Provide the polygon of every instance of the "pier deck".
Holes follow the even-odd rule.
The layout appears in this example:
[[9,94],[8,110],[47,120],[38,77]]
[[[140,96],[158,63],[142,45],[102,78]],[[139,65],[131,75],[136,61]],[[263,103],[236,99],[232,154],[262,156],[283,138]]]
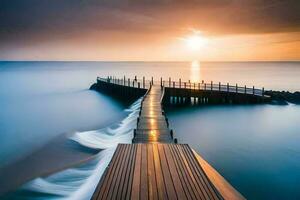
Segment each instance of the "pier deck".
[[133,139],[133,143],[174,143],[169,129],[168,124],[162,109],[161,104],[161,100],[163,95],[163,91],[161,87],[156,85],[153,85],[150,90],[144,98],[142,102],[140,113],[137,124],[137,129],[135,130],[135,134]]
[[221,197],[209,180],[188,145],[182,144],[119,144],[113,157],[109,167],[103,176],[96,190],[92,199],[96,200],[117,199],[199,199],[223,199]]
[[162,107],[162,102],[164,95],[164,88],[158,85],[152,84],[143,98],[139,115],[137,122],[137,127],[134,131],[134,137],[131,144],[119,144],[110,163],[106,169],[92,197],[93,200],[112,199],[131,199],[135,200],[144,199],[199,199],[204,200],[213,199],[231,199],[233,200],[244,199],[238,192],[197,154],[186,144],[177,144],[177,140],[173,140],[173,133],[169,128],[168,121],[164,114]]

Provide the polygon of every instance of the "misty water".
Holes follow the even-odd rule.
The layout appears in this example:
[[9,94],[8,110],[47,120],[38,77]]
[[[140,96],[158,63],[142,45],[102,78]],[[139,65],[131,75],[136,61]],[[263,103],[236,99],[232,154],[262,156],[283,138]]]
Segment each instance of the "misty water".
[[[27,166],[30,177],[24,177],[24,182],[10,180],[11,187],[5,185],[7,181],[0,178],[0,187],[6,186],[8,191],[15,191],[17,200],[21,197],[32,199],[39,196],[44,198],[69,197],[73,193],[83,198],[93,191],[84,188],[94,188],[101,173],[111,158],[116,143],[121,142],[130,143],[131,132],[134,127],[135,114],[139,106],[138,101],[131,105],[126,105],[103,94],[88,90],[91,84],[95,82],[97,76],[105,77],[109,75],[123,77],[145,76],[149,78],[153,75],[157,81],[161,77],[197,81],[201,80],[252,86],[268,89],[279,90],[300,91],[300,66],[299,62],[203,63],[194,61],[190,62],[0,62],[0,177],[19,169],[22,173],[22,163]],[[179,108],[168,108],[167,113],[171,126],[180,143],[188,143],[214,167],[239,191],[248,199],[300,199],[300,169],[300,133],[300,106],[291,104],[284,106],[269,105],[221,106],[206,106]],[[47,168],[38,162],[43,159],[43,155],[50,155],[51,159],[46,160]],[[80,177],[81,182],[73,183],[74,177]],[[60,148],[44,148],[50,144]],[[68,145],[57,145],[64,140]],[[86,151],[87,147],[97,151]],[[46,178],[36,178],[46,174]],[[83,162],[83,165],[77,165],[78,162]],[[75,143],[69,144],[70,139]],[[41,168],[46,168],[38,173]],[[44,152],[40,156],[38,152]],[[52,188],[51,191],[44,188]],[[78,156],[74,157],[75,151]]]

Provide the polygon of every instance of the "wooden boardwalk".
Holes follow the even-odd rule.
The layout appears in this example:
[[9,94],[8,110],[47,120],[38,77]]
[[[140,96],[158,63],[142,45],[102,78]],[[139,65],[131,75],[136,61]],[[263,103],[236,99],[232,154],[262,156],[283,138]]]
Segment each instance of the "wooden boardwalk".
[[[237,192],[219,175],[215,172],[204,161],[206,171],[205,172],[200,164],[201,158],[186,144],[175,144],[173,138],[173,134],[169,128],[168,121],[164,114],[161,104],[164,91],[161,86],[152,85],[144,97],[142,103],[137,123],[137,127],[134,132],[133,144],[119,144],[110,163],[104,173],[92,197],[93,200],[116,199],[131,199],[135,200],[144,199],[198,199],[202,200],[213,199],[243,199],[243,197]],[[214,175],[211,181],[206,172]]]
[[135,134],[133,139],[133,143],[173,143],[173,138],[172,140],[171,132],[168,127],[168,123],[163,112],[161,105],[161,100],[163,95],[163,91],[161,87],[156,85],[153,85],[150,90],[144,98],[142,102],[140,113],[137,124],[137,129],[135,130]]
[[188,145],[170,144],[119,144],[108,169],[102,178],[92,198],[96,200],[117,199],[199,199],[222,199],[222,198],[208,179]]

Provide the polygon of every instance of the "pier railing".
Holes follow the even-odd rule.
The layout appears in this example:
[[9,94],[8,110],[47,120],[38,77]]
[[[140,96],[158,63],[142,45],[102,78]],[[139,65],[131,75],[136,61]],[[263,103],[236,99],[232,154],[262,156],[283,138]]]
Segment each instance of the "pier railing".
[[110,77],[105,78],[97,77],[97,81],[101,81],[109,83],[111,83],[119,85],[131,87],[138,88],[149,89],[151,85],[151,81],[145,79],[145,77],[141,78],[143,79],[132,78],[134,79],[126,78],[125,76],[122,78],[118,78],[110,76]]
[[212,81],[209,83],[205,83],[204,81],[200,82],[182,81],[180,78],[179,81],[172,81],[170,77],[169,80],[163,80],[161,77],[160,81],[154,81],[152,76],[151,80],[146,80],[144,76],[142,79],[135,78],[131,79],[124,76],[123,78],[117,78],[112,76],[108,76],[110,77],[104,78],[97,77],[97,80],[115,84],[132,87],[139,88],[149,89],[152,83],[153,84],[159,84],[163,87],[170,88],[178,88],[195,90],[210,91],[215,91],[232,93],[245,94],[251,95],[260,96],[264,97],[264,88],[260,89],[254,87],[240,86],[237,83],[236,85],[222,84],[221,82],[217,83],[213,83]]
[[227,92],[232,93],[247,94],[259,96],[264,96],[264,88],[260,89],[254,87],[254,86],[250,88],[245,85],[246,86],[238,86],[238,84],[234,85],[225,84],[217,83],[217,84],[212,82],[208,83],[203,82],[199,83],[193,82],[183,82],[181,80],[177,81],[161,81],[161,85],[165,87],[172,88],[178,88],[195,90],[214,91]]

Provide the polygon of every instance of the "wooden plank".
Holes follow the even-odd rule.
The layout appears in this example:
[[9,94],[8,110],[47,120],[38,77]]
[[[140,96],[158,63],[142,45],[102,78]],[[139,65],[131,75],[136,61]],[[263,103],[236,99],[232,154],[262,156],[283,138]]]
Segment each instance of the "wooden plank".
[[140,182],[141,176],[141,150],[142,150],[141,146],[142,146],[141,144],[137,144],[137,147],[135,161],[135,166],[134,170],[132,186],[131,195],[131,199],[136,199],[136,200],[140,199],[140,188],[141,180]]
[[182,170],[185,175],[187,179],[187,182],[189,182],[189,188],[191,188],[195,196],[196,197],[201,199],[205,199],[205,198],[201,189],[197,183],[197,182],[194,175],[191,170],[188,164],[188,162],[182,151],[182,146],[180,145],[176,145],[176,147],[174,146],[172,146],[173,149],[178,161],[180,160],[180,165],[181,163]]
[[140,183],[141,181],[140,188],[140,199],[144,200],[148,200],[148,174],[147,151],[147,145],[142,145],[141,148],[141,174]]
[[116,172],[117,172],[116,168],[117,168],[118,165],[119,167],[120,158],[122,154],[121,152],[125,151],[124,150],[124,146],[122,145],[120,145],[120,153],[117,155],[120,155],[116,158],[116,162],[114,166],[113,165],[111,169],[110,175],[107,180],[106,184],[104,184],[105,188],[103,192],[99,193],[100,198],[98,199],[107,199],[107,197],[109,193],[110,187],[114,178]]
[[167,193],[166,190],[165,182],[163,177],[163,173],[161,167],[160,157],[158,152],[158,148],[157,144],[153,144],[152,146],[153,150],[153,154],[155,169],[156,177],[155,175],[157,182],[157,187],[159,199],[168,199]]
[[124,145],[127,147],[127,154],[123,157],[125,157],[125,162],[123,165],[123,167],[122,174],[121,174],[117,192],[113,191],[115,192],[117,196],[116,197],[114,194],[113,199],[124,199],[125,195],[123,193],[124,190],[128,188],[127,187],[130,171],[131,165],[133,159],[131,159],[134,152],[134,147],[131,146],[127,144]]
[[186,168],[187,168],[189,172],[191,177],[193,177],[196,183],[195,185],[199,188],[199,191],[201,191],[201,195],[203,199],[209,199],[207,192],[203,186],[204,183],[202,179],[201,181],[201,176],[199,176],[195,170],[194,166],[191,162],[189,157],[187,155],[185,151],[184,146],[180,146],[180,149],[185,160]]
[[200,199],[205,199],[204,192],[201,186],[202,185],[199,185],[196,179],[197,179],[196,175],[194,174],[193,173],[190,167],[189,162],[188,162],[182,149],[182,147],[181,145],[176,148],[173,149],[177,152],[178,157],[180,157],[182,162],[182,165],[184,169],[184,171],[191,180],[192,181],[192,185],[197,189],[194,191]]
[[110,178],[112,170],[113,170],[114,166],[115,166],[119,156],[120,156],[119,152],[121,151],[121,147],[119,144],[116,149],[114,154],[110,163],[106,169],[103,175],[102,176],[98,186],[94,193],[92,197],[93,200],[100,199],[99,196],[103,194],[105,189],[106,189],[107,183],[109,178]]
[[108,194],[106,198],[107,199],[115,199],[117,194],[118,188],[120,184],[120,181],[122,174],[124,170],[124,165],[126,161],[126,157],[128,153],[128,146],[124,144],[120,144],[122,145],[124,150],[121,157],[119,158],[120,160],[120,162],[116,168],[115,176],[112,180],[110,190],[108,190]]
[[187,199],[187,197],[182,185],[181,181],[179,177],[178,171],[176,170],[176,166],[174,162],[174,160],[170,151],[169,146],[170,145],[163,145],[162,148],[165,154],[168,167],[169,168],[170,176],[172,180],[174,187],[176,191],[177,197],[179,199]]
[[174,184],[171,177],[170,170],[167,163],[166,158],[166,156],[164,152],[163,147],[161,144],[157,144],[158,151],[160,159],[162,172],[166,188],[167,194],[169,199],[177,199],[177,195],[175,189]]
[[181,182],[182,182],[183,188],[185,191],[188,200],[189,199],[196,199],[197,197],[194,190],[196,190],[194,185],[192,183],[191,185],[191,180],[190,180],[188,175],[187,175],[186,171],[183,166],[182,159],[180,155],[178,155],[174,149],[177,149],[177,145],[169,145],[170,151],[176,166],[176,168],[180,177]]
[[131,145],[131,146],[133,149],[133,153],[130,159],[131,161],[131,165],[129,177],[127,181],[127,187],[125,189],[125,195],[123,191],[123,193],[125,196],[126,197],[121,199],[127,199],[129,200],[131,197],[132,186],[134,173],[135,166],[136,162],[135,164],[137,149],[137,145]]
[[107,176],[105,181],[104,179],[103,187],[100,191],[97,199],[106,199],[108,192],[109,188],[110,190],[111,183],[113,179],[114,175],[116,171],[116,169],[119,163],[120,159],[119,159],[122,154],[123,150],[123,145],[119,145],[121,146],[118,146],[119,150],[117,154],[115,151],[116,158],[115,156],[115,160],[112,166],[110,167],[109,168],[108,176]]
[[207,177],[199,164],[191,151],[191,150],[187,145],[183,145],[183,149],[185,150],[186,155],[189,159],[189,160],[192,165],[194,170],[195,170],[195,175],[196,173],[199,177],[200,182],[201,181],[203,186],[204,186],[206,193],[209,197],[207,198],[212,199],[220,199],[220,196],[219,198],[218,194]]
[[151,130],[155,129],[156,130],[168,130],[168,126],[167,126],[166,122],[162,122],[152,121],[154,122],[149,123],[151,122],[144,122],[146,123],[140,122],[139,122],[137,127],[139,131],[140,129],[144,130],[147,129]]
[[201,166],[205,173],[209,178],[212,183],[220,194],[224,199],[237,200],[245,200],[245,198],[227,182],[214,168],[210,165],[198,154],[192,149],[192,151],[194,154],[197,160]]
[[189,147],[188,145],[183,146],[186,148],[189,153],[189,155],[193,158],[193,162],[199,167],[197,167],[198,173],[200,173],[201,174],[205,182],[205,184],[209,190],[214,199],[220,199],[219,193],[217,192],[215,188],[209,180],[209,179],[203,170],[196,158],[192,151]]
[[149,199],[152,200],[158,199],[158,192],[156,180],[156,173],[154,163],[154,159],[153,146],[152,144],[148,144],[147,147],[148,154],[147,158],[148,168],[147,172],[148,170],[147,176],[148,174],[148,189]]

